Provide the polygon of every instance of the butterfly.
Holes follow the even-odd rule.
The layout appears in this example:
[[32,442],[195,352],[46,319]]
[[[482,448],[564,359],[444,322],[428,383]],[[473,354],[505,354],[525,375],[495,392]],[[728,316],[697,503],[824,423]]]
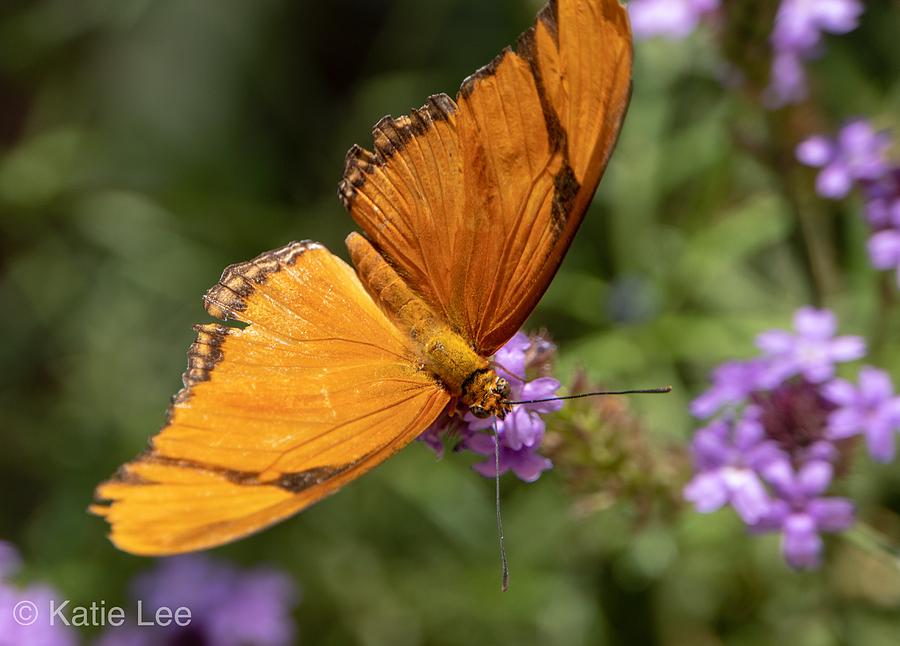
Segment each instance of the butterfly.
[[489,358],[516,333],[546,290],[579,227],[616,142],[630,98],[632,47],[627,13],[617,0],[551,0],[517,42],[463,82],[455,99],[440,93],[406,116],[382,118],[373,128],[374,149],[351,147],[338,196],[364,234],[352,232],[346,240],[352,267],[314,241],[295,242],[229,267],[203,298],[206,311],[221,322],[197,325],[181,390],[174,398],[164,425],[147,450],[98,487],[91,511],[111,523],[110,539],[122,550],[141,555],[167,555],[212,547],[246,536],[302,510],[354,480],[404,447],[440,417],[459,406],[480,417],[503,417],[510,409],[509,384],[495,372]]

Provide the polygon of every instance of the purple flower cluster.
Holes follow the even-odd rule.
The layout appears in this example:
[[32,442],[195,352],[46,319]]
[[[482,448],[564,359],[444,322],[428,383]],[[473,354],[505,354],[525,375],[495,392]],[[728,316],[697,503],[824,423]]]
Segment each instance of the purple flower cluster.
[[133,596],[141,601],[146,615],[151,616],[160,607],[176,608],[185,607],[191,610],[191,620],[188,626],[125,626],[108,629],[100,639],[99,646],[159,646],[194,643],[221,646],[282,646],[293,643],[295,630],[290,614],[298,599],[298,592],[291,579],[279,571],[263,568],[242,571],[230,565],[215,561],[203,555],[192,555],[162,559],[156,569],[137,578],[133,587]]
[[637,38],[648,38],[660,36],[672,39],[681,39],[693,32],[705,16],[719,8],[720,0],[632,0],[628,5],[633,31]]
[[[62,602],[54,590],[48,586],[39,584],[22,587],[14,586],[8,579],[17,574],[21,566],[21,558],[13,545],[4,541],[0,541],[0,646],[73,646],[76,642],[76,636],[72,630],[60,622],[50,623],[48,617],[51,601]],[[35,615],[28,614],[32,608],[36,611]]]
[[807,82],[803,62],[822,54],[822,33],[845,34],[858,27],[859,18],[863,11],[863,4],[858,0],[782,0],[779,6],[770,40],[773,50],[773,56],[770,83],[766,93],[766,101],[770,107],[778,107],[804,99],[807,94]]
[[817,192],[824,197],[832,199],[844,198],[856,184],[878,183],[888,171],[887,152],[891,144],[888,133],[875,131],[869,123],[859,118],[846,123],[835,139],[819,135],[808,138],[797,147],[796,153],[798,160],[807,165],[823,169],[818,174],[816,185]]
[[900,397],[895,397],[889,375],[872,367],[861,368],[858,385],[834,376],[837,364],[863,358],[865,343],[860,337],[838,336],[835,316],[829,311],[803,307],[794,316],[794,331],[772,330],[759,335],[756,341],[762,356],[746,361],[725,363],[714,371],[712,387],[693,401],[691,412],[700,419],[712,418],[706,426],[696,432],[692,444],[696,473],[684,490],[685,498],[704,514],[730,504],[753,532],[781,532],[784,558],[794,568],[811,568],[819,564],[822,548],[821,533],[845,530],[853,521],[853,504],[848,500],[826,494],[850,445],[845,439],[859,435],[866,437],[871,455],[879,462],[893,459],[895,435],[900,428]]
[[[545,431],[545,423],[541,416],[559,410],[562,406],[562,400],[530,404],[515,405],[505,419],[478,418],[467,411],[454,411],[453,415],[438,420],[418,438],[429,446],[439,457],[443,455],[444,438],[451,437],[455,439],[455,450],[468,450],[487,458],[483,461],[475,464],[473,468],[482,475],[492,478],[496,475],[495,440],[491,429],[496,428],[499,445],[499,469],[501,474],[511,470],[523,481],[530,482],[537,480],[542,472],[552,467],[551,461],[538,453]],[[513,401],[540,399],[553,397],[560,386],[559,380],[548,377],[539,377],[529,381],[525,376],[536,364],[545,360],[555,349],[549,342],[539,337],[530,338],[520,331],[494,355],[494,366],[498,375],[507,379],[510,385]]]
[[834,139],[820,135],[808,138],[797,147],[796,156],[804,164],[821,169],[816,179],[816,190],[822,196],[831,199],[843,199],[855,186],[860,189],[866,201],[865,215],[872,232],[868,245],[869,258],[876,269],[896,271],[898,284],[900,286],[900,165],[891,165],[887,156],[892,143],[889,133],[875,130],[867,121],[856,119],[847,123]]
[[[803,100],[808,91],[804,62],[820,56],[824,49],[823,33],[844,34],[857,28],[864,4],[859,0],[781,0],[770,37],[773,52],[769,84],[764,93],[764,101],[769,108],[777,108]],[[720,8],[721,0],[632,0],[627,4],[635,38],[644,39],[660,36],[672,39],[683,39],[694,31],[701,22]]]

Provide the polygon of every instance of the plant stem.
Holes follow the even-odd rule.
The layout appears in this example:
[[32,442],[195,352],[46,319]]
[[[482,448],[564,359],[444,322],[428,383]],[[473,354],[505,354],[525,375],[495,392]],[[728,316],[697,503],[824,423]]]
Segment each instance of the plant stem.
[[857,522],[854,526],[842,534],[847,540],[859,548],[874,555],[881,560],[891,565],[900,573],[900,551],[884,535],[865,523]]
[[875,361],[879,360],[886,344],[890,339],[894,310],[897,302],[896,291],[893,274],[881,274],[878,285],[879,291],[879,311],[874,323],[874,329],[871,335],[870,355]]

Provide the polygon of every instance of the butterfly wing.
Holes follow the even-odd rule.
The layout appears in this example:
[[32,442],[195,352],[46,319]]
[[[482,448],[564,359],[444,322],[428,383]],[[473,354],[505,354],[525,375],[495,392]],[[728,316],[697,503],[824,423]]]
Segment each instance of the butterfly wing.
[[211,324],[197,326],[197,339],[190,349],[184,389],[175,397],[166,425],[152,441],[150,449],[97,489],[98,502],[91,510],[110,521],[112,542],[128,552],[149,555],[171,554],[216,546],[259,530],[310,505],[377,465],[419,435],[443,411],[450,397],[434,379],[419,369],[409,340],[386,317],[365,291],[352,269],[319,244],[294,243],[228,269],[205,297],[207,312],[220,319],[236,319],[250,325],[242,328]]
[[555,0],[542,10],[533,26],[515,44],[464,82],[455,101],[445,95],[434,96],[408,116],[382,119],[374,128],[374,153],[356,146],[350,150],[339,194],[356,221],[408,283],[485,356],[492,354],[520,328],[550,283],[582,220],[617,139],[630,96],[632,50],[626,10],[615,0]]

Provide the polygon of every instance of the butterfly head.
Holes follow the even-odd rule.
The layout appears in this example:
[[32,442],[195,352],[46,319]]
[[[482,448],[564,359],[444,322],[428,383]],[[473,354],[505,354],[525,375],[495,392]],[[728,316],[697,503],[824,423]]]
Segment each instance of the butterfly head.
[[468,382],[464,388],[462,399],[463,403],[475,417],[484,418],[495,416],[501,420],[511,411],[510,399],[512,391],[509,382],[504,378],[499,376],[492,370],[487,370],[475,374]]

